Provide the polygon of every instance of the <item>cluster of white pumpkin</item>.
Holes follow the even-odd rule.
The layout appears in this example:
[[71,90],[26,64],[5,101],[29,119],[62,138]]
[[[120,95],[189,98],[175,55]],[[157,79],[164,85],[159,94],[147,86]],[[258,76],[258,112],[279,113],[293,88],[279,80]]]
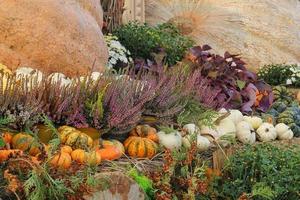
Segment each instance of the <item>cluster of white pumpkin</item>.
[[[18,79],[20,79],[24,77],[29,77],[37,80],[38,83],[42,81],[43,77],[43,73],[40,71],[39,70],[28,67],[19,67],[15,72],[16,75]],[[61,82],[60,83],[61,85],[66,86],[70,85],[75,80],[70,78],[69,78],[65,75],[62,73],[53,73],[49,75],[48,78],[50,78],[53,83]],[[91,79],[95,81],[99,78],[102,74],[98,72],[92,72],[91,75]],[[84,77],[80,77],[80,80],[84,80]]]
[[[161,144],[165,147],[172,150],[180,148],[182,145],[188,148],[191,147],[192,140],[195,138],[196,140],[197,146],[200,151],[205,151],[207,150],[216,143],[226,146],[230,143],[223,138],[235,138],[244,144],[252,144],[256,142],[256,140],[263,142],[269,142],[277,139],[282,140],[287,140],[292,139],[294,135],[293,132],[286,124],[280,123],[275,126],[272,124],[263,121],[261,117],[255,116],[245,116],[238,110],[230,110],[222,109],[219,111],[220,117],[215,119],[216,125],[214,128],[212,128],[205,126],[198,127],[197,125],[193,124],[187,124],[183,127],[183,131],[180,132],[176,130],[170,133],[166,133],[163,131],[158,132],[159,139]],[[197,137],[192,137],[193,134]]]

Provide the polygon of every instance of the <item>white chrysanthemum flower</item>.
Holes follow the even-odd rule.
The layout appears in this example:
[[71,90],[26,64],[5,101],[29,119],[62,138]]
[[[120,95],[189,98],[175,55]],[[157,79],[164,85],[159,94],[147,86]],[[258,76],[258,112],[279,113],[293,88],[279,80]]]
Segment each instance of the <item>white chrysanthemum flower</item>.
[[119,42],[117,37],[112,35],[108,35],[104,37],[107,43],[107,45],[109,49],[109,61],[107,65],[107,67],[111,68],[115,66],[118,62],[119,61],[123,62],[123,63],[127,64],[132,61],[132,58],[130,56],[130,52]]
[[292,80],[291,79],[287,79],[286,83],[287,85],[291,85],[292,84]]

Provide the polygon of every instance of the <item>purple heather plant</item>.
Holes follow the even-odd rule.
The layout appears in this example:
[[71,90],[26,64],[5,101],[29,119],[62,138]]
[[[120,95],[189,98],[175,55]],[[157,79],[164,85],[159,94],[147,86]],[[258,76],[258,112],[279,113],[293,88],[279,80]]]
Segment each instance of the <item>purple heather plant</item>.
[[144,75],[138,74],[141,76],[145,76],[140,80],[136,79],[138,75],[134,75],[134,73],[130,72],[112,81],[108,87],[104,96],[104,114],[106,117],[107,128],[110,130],[114,129],[119,131],[128,130],[139,122],[141,118],[146,102],[150,101],[153,97],[158,86],[153,84],[153,82],[144,81],[147,75],[143,74]]
[[0,118],[8,118],[11,122],[8,126],[9,128],[23,130],[29,127],[39,121],[39,117],[42,112],[43,103],[41,99],[42,97],[40,92],[41,86],[38,81],[37,78],[31,79],[27,77],[20,77],[17,81],[17,77],[15,75],[11,75],[0,73]]

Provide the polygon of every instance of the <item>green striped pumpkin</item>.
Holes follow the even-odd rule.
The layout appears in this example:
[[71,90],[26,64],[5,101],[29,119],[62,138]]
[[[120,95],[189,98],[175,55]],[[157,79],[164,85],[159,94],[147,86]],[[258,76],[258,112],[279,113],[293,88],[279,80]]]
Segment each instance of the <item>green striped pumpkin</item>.
[[157,151],[157,144],[151,140],[147,138],[138,137],[134,136],[132,136],[125,140],[124,145],[126,152],[130,157],[139,158],[151,158],[156,155]]

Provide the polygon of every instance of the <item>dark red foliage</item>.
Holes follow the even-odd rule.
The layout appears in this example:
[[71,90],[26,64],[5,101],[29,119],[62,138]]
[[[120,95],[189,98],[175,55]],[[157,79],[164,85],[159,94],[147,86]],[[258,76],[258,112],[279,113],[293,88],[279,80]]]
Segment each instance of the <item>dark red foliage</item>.
[[[217,55],[208,51],[212,48],[207,45],[201,46],[197,46],[192,48],[187,56],[187,59],[195,70],[200,70],[202,76],[210,80],[210,86],[213,93],[218,94],[214,99],[218,102],[214,106],[215,108],[219,108],[223,107],[228,108],[233,108],[240,109],[245,112],[251,112],[254,105],[253,99],[255,99],[255,94],[259,92],[266,91],[269,95],[264,99],[268,99],[258,106],[258,109],[264,111],[268,109],[273,100],[272,97],[270,87],[266,84],[258,80],[256,74],[246,69],[245,64],[238,55],[233,55],[227,52],[225,52],[224,56]],[[254,89],[255,92],[249,92],[249,86],[251,83],[251,89]],[[257,86],[259,82],[260,87]]]

